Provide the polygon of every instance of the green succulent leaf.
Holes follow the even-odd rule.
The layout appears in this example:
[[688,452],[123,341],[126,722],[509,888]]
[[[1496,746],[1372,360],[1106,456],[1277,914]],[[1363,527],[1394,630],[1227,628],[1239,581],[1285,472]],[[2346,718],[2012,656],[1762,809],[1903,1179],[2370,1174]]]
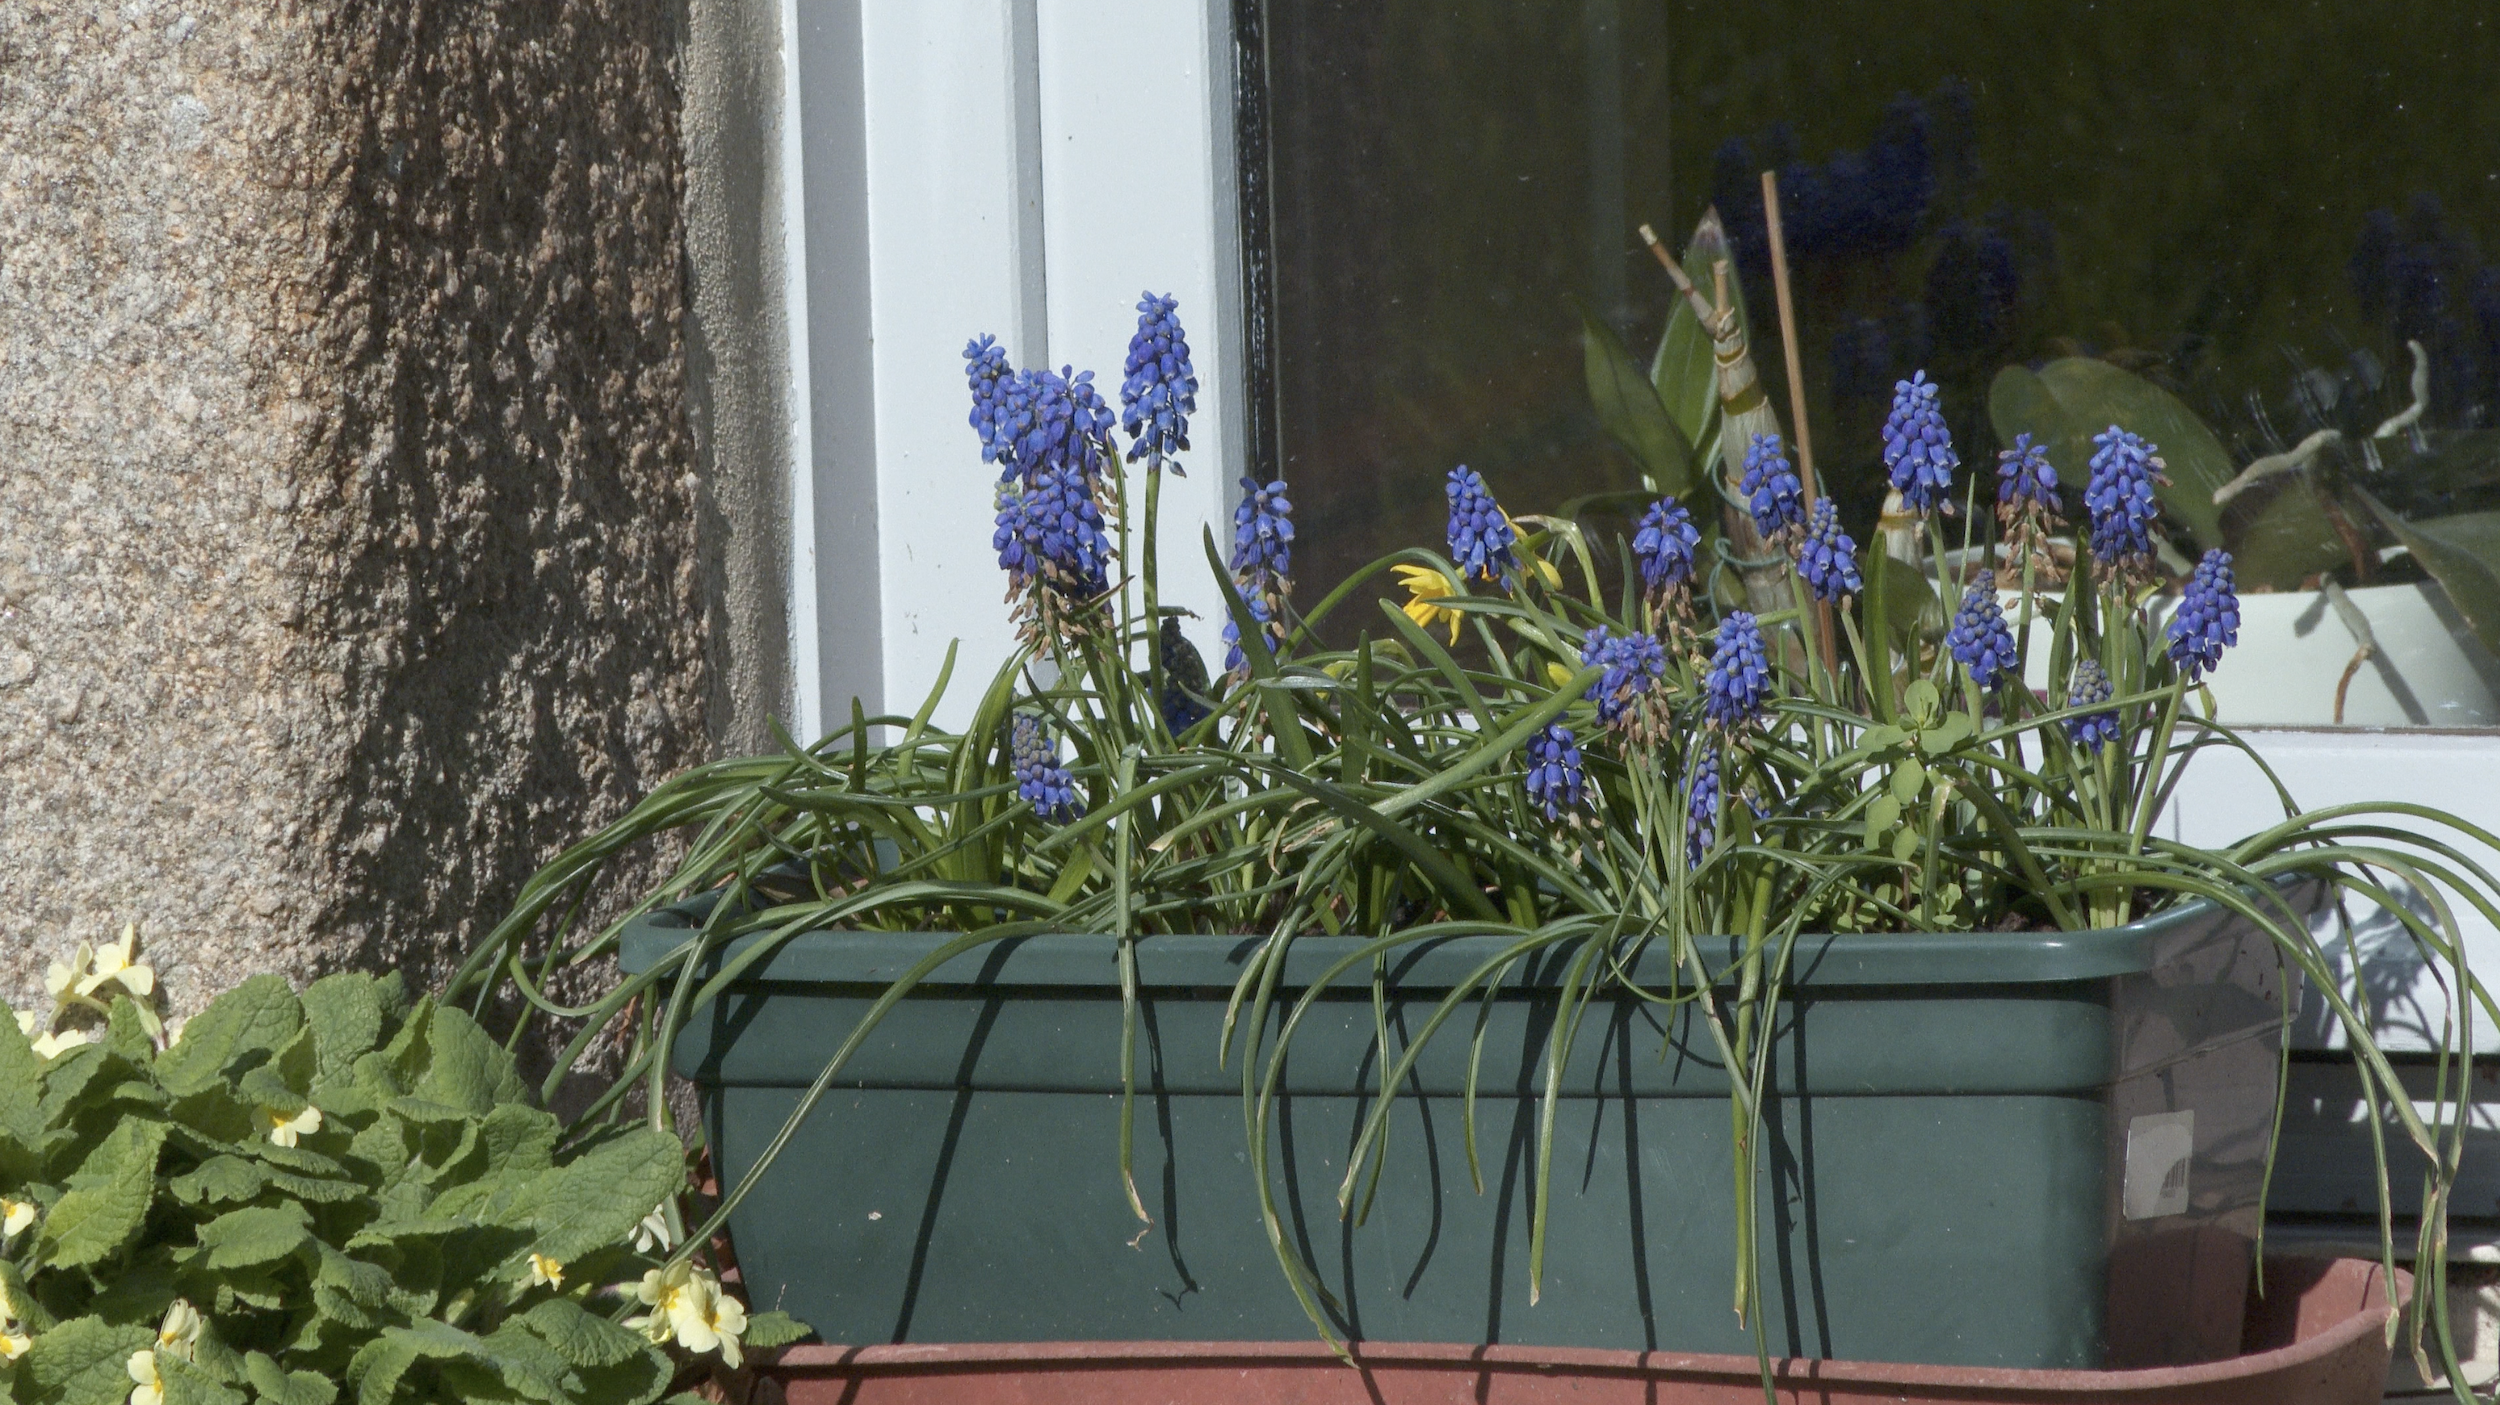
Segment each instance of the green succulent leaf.
[[2431,519],[2406,519],[2366,492],[2360,494],[2371,510],[2439,583],[2486,649],[2500,654],[2500,512],[2476,512]]
[[1591,314],[1583,312],[1583,336],[1586,379],[1599,419],[1641,466],[1654,492],[1689,494],[1694,480],[1694,453],[1691,443],[1611,328]]

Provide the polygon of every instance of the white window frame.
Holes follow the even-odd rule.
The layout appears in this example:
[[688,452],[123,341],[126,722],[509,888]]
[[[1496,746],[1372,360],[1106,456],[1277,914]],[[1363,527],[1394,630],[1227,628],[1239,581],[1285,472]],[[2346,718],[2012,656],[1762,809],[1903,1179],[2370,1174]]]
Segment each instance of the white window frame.
[[1013,643],[992,541],[994,472],[982,465],[970,426],[961,352],[969,337],[995,333],[1015,363],[1092,370],[1106,398],[1116,397],[1141,289],[1178,297],[1200,384],[1186,477],[1167,478],[1160,500],[1161,600],[1197,612],[1188,632],[1210,660],[1220,660],[1221,598],[1203,561],[1202,530],[1226,543],[1241,463],[1238,239],[1232,191],[1230,9],[1219,0],[783,0],[786,108],[788,239],[795,408],[791,562],[795,731],[810,738],[847,719],[854,695],[871,715],[916,712],[956,646],[954,671],[936,720],[961,726]]
[[[961,641],[939,722],[959,726],[1011,645],[1001,580],[991,549],[991,484],[969,428],[960,352],[968,336],[995,332],[1016,361],[1089,368],[1113,395],[1141,287],[1178,296],[1201,381],[1190,476],[1165,484],[1162,598],[1198,611],[1192,638],[1215,660],[1221,603],[1202,560],[1201,529],[1225,542],[1247,445],[1230,0],[782,0],[785,72],[785,209],[794,382],[791,588],[795,732],[810,738],[845,720],[855,694],[870,713],[913,713],[936,681],[950,642]],[[2500,833],[2500,733],[2264,729],[2246,734],[2307,806],[2397,798],[2440,807]],[[2260,829],[2279,813],[2270,785],[2246,762],[2218,755],[2197,764],[2164,820],[2174,837],[2217,845]],[[2486,977],[2500,981],[2500,934],[2478,923],[2471,949]],[[2482,1027],[2477,1047],[2500,1050],[2500,1032]]]

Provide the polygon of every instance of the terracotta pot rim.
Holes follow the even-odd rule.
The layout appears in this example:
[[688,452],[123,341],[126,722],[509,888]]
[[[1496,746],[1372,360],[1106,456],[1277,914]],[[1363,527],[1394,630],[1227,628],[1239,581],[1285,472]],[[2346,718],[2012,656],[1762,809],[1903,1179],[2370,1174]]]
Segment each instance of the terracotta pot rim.
[[[1099,1369],[1294,1363],[1328,1364],[1338,1359],[1326,1344],[1316,1341],[1076,1341],[798,1346],[783,1351],[770,1369],[777,1375],[899,1376],[1004,1372],[1080,1363]],[[2365,1334],[2384,1332],[2392,1311],[2381,1301],[2317,1334],[2271,1350],[2197,1365],[2109,1371],[2019,1369],[1791,1358],[1772,1362],[1774,1380],[1840,1384],[1994,1388],[2041,1394],[2090,1390],[2114,1393],[2175,1389],[2278,1372],[2334,1355]],[[1354,1365],[1373,1368],[1470,1366],[1502,1374],[1568,1373],[1582,1376],[1759,1378],[1759,1366],[1753,1357],[1718,1354],[1505,1345],[1355,1342],[1348,1347]]]

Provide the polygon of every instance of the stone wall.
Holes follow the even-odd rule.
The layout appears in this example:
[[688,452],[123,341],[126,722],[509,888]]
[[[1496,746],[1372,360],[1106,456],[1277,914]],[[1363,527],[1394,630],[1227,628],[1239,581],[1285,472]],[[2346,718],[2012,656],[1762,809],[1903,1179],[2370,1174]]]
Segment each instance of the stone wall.
[[681,97],[692,18],[684,0],[132,0],[120,5],[21,0],[0,7],[0,997],[31,1005],[50,954],[138,919],[178,1014],[253,970],[307,977],[346,963],[438,974],[547,856],[681,767],[753,736],[776,697],[777,654],[726,640],[777,636],[778,618],[751,619],[771,502],[754,484],[772,443],[700,444],[690,417],[686,185]]

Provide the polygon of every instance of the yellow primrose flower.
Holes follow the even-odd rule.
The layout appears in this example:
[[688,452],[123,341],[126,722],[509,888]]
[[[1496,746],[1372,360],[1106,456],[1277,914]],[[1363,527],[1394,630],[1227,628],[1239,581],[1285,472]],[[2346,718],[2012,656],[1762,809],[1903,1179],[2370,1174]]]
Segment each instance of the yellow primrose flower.
[[46,991],[58,1000],[63,998],[89,974],[92,965],[93,953],[89,944],[82,941],[68,962],[54,961],[49,964],[45,978]]
[[165,1395],[163,1384],[156,1362],[156,1352],[144,1349],[134,1353],[127,1364],[127,1374],[137,1384],[128,1397],[128,1405],[164,1405]]
[[563,1265],[558,1261],[533,1251],[528,1257],[529,1273],[520,1286],[525,1289],[541,1285],[546,1285],[561,1288],[564,1276]]
[[[38,1209],[34,1202],[13,1200],[0,1196],[0,1244],[4,1244],[30,1227],[37,1219]],[[5,1301],[0,1299],[0,1319],[6,1319]]]
[[673,1249],[672,1237],[665,1214],[666,1207],[663,1203],[644,1216],[633,1231],[633,1245],[637,1252],[649,1253],[656,1249]]
[[672,1339],[694,1354],[717,1350],[732,1369],[742,1366],[742,1354],[738,1338],[747,1325],[743,1305],[723,1292],[716,1278],[682,1261],[664,1270],[649,1270],[636,1290],[637,1298],[652,1309],[648,1314],[626,1320],[625,1327],[642,1331],[654,1344],[664,1344]]
[[48,1061],[72,1049],[94,1042],[95,1036],[89,1031],[72,1029],[55,1033],[47,1033],[36,1037],[31,1041],[33,1051],[37,1057]]
[[136,960],[138,935],[136,922],[130,922],[117,942],[108,943],[93,954],[93,964],[88,973],[78,979],[75,988],[80,996],[92,996],[104,987],[117,985],[135,999],[143,1001],[155,990],[155,974],[150,966]]
[[1434,603],[1444,598],[1461,593],[1459,583],[1437,568],[1403,564],[1392,567],[1410,596],[1402,611],[1427,631],[1444,621],[1448,624],[1449,642],[1456,645],[1462,617],[1461,612]]
[[318,1131],[322,1124],[322,1116],[318,1109],[308,1105],[299,1112],[291,1114],[276,1109],[264,1107],[260,1109],[260,1119],[267,1128],[269,1138],[274,1145],[291,1148],[297,1146],[300,1136]]
[[187,1359],[195,1359],[196,1348],[205,1327],[204,1316],[186,1300],[177,1299],[168,1310],[160,1326],[157,1349]]
[[0,1367],[10,1365],[27,1352],[31,1345],[31,1337],[16,1322],[0,1319]]
[[35,1036],[37,1028],[43,1021],[34,1011],[12,1011],[13,1014],[21,1034],[31,1039]]

